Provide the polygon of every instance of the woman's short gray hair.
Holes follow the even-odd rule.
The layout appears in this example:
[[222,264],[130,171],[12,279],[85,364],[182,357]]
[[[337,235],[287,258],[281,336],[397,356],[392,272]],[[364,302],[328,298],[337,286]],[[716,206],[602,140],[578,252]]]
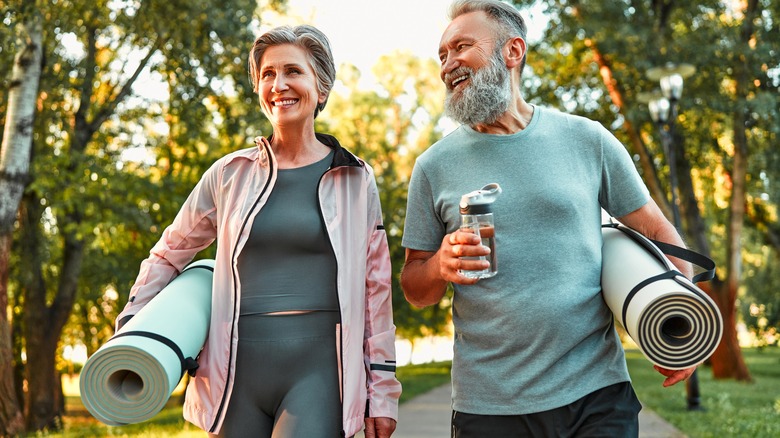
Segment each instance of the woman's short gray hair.
[[[492,20],[498,25],[496,31],[497,45],[501,45],[511,38],[515,37],[519,37],[526,41],[527,29],[526,23],[518,11],[513,6],[498,0],[457,0],[450,6],[449,15],[450,20],[453,20],[459,16],[473,12],[482,11]],[[525,65],[525,53],[519,69],[521,73]]]
[[300,25],[296,26],[281,26],[273,29],[258,37],[254,42],[249,54],[249,72],[254,91],[258,93],[261,71],[260,73],[261,60],[264,53],[269,47],[284,44],[290,44],[298,46],[305,50],[316,78],[318,91],[326,96],[325,101],[317,105],[314,116],[316,118],[326,105],[328,96],[335,82],[336,70],[329,40],[319,29],[309,25]]

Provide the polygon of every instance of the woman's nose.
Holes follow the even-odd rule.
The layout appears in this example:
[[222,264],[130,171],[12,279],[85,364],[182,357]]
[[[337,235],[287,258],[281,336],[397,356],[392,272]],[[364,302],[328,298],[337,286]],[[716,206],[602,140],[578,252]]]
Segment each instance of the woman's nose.
[[288,89],[287,82],[284,76],[285,75],[277,75],[277,76],[274,80],[273,87],[273,91],[276,92],[284,91]]

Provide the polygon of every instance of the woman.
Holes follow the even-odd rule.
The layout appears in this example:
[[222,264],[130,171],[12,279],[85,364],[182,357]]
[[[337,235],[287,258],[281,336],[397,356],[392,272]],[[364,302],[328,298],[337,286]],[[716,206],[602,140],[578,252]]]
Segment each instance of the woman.
[[257,139],[255,147],[234,152],[217,161],[202,178],[142,265],[128,304],[118,318],[118,326],[136,313],[181,271],[197,253],[217,240],[211,319],[208,339],[198,358],[199,368],[187,387],[184,418],[216,437],[322,437],[353,436],[365,424],[367,436],[389,437],[395,429],[400,384],[395,377],[394,325],[392,321],[389,254],[376,185],[371,167],[341,147],[335,138],[314,132],[314,118],[324,108],[335,78],[335,67],[327,38],[316,27],[278,27],[258,37],[250,52],[249,73],[262,108],[274,128],[272,137]]

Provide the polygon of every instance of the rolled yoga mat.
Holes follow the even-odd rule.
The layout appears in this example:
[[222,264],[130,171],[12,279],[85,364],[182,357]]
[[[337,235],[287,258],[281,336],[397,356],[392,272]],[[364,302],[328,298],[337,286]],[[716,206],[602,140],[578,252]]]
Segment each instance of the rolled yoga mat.
[[[706,276],[698,274],[692,282],[679,273],[663,252],[694,262],[704,259],[710,263],[707,280],[714,275],[714,263],[706,257],[681,248],[652,241],[632,229],[616,224],[602,226],[603,243],[602,252],[602,286],[604,298],[608,306],[646,357],[653,363],[669,370],[685,369],[701,363],[713,354],[722,336],[723,324],[719,310],[711,298],[694,284]],[[686,253],[700,259],[686,257]],[[679,252],[670,252],[670,248]]]
[[103,423],[114,426],[142,422],[151,418],[161,411],[186,370],[197,368],[195,360],[204,343],[208,332],[211,309],[211,295],[214,260],[199,260],[189,265],[87,360],[80,374],[80,393],[83,404],[92,415]]

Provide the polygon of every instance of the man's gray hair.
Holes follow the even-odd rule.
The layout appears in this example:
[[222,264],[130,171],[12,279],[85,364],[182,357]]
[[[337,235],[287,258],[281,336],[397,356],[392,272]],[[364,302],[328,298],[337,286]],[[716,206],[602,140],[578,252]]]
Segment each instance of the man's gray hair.
[[290,44],[300,47],[306,52],[316,78],[318,91],[326,96],[325,101],[317,105],[314,115],[315,119],[324,108],[329,94],[335,82],[336,70],[329,40],[319,29],[309,25],[301,25],[297,26],[280,26],[265,33],[255,40],[249,54],[249,73],[254,91],[258,93],[261,76],[260,68],[262,56],[269,47],[284,44]]
[[[515,37],[519,37],[526,41],[527,29],[526,23],[515,7],[499,0],[457,0],[450,6],[449,15],[450,20],[453,20],[459,16],[473,12],[482,11],[492,20],[497,24],[496,33],[497,45],[502,45],[511,38]],[[525,66],[526,57],[524,53],[523,59],[519,67],[520,74]]]

